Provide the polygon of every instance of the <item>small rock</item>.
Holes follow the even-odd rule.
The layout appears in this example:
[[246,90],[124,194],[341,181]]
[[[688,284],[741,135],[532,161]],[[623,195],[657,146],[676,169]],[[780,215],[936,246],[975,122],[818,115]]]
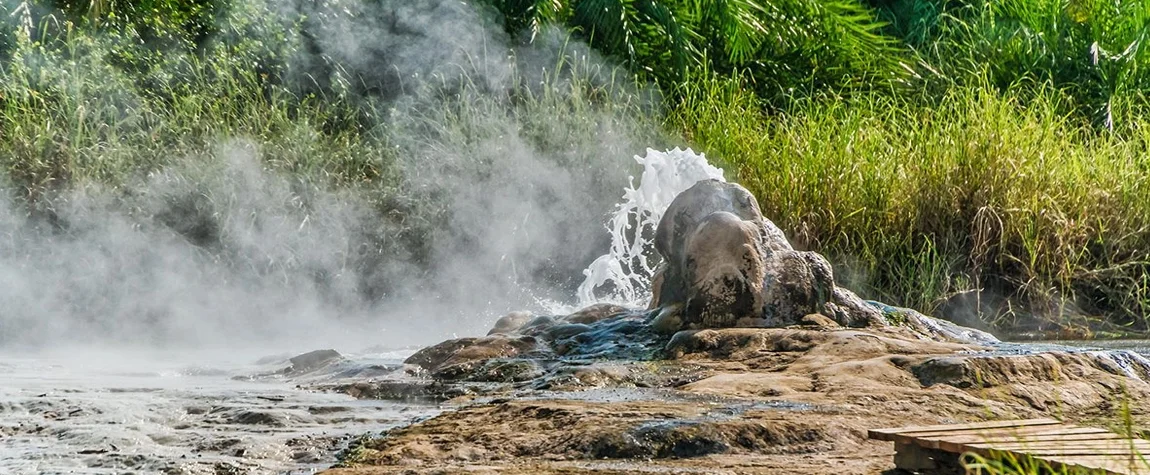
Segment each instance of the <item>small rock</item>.
[[515,333],[534,318],[534,315],[526,311],[516,311],[507,314],[497,320],[493,328],[488,333],[488,335]]
[[260,425],[281,427],[286,426],[286,419],[284,416],[268,412],[254,411],[243,411],[229,418],[228,422],[236,424],[253,425]]
[[683,321],[680,312],[680,305],[668,305],[660,310],[650,324],[653,330],[658,333],[668,335],[673,334],[683,328]]
[[800,325],[813,326],[824,328],[837,328],[841,326],[830,318],[821,314],[815,313],[813,314],[809,314],[803,317],[800,321]]
[[318,350],[299,355],[290,359],[292,365],[290,371],[293,372],[303,372],[315,370],[332,363],[344,359],[336,350],[327,349],[325,350]]
[[566,322],[578,324],[592,324],[597,322],[630,311],[626,308],[618,305],[603,303],[595,304],[580,310],[563,318]]

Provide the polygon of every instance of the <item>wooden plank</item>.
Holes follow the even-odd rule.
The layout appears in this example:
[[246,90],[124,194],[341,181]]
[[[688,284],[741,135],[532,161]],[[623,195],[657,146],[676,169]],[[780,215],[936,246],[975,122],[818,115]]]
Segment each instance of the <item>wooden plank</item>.
[[[956,453],[960,453],[965,452],[970,444],[983,443],[1012,443],[1016,440],[995,439],[982,441],[975,440],[957,441],[940,441],[938,450]],[[1121,439],[1122,437],[1115,434],[1081,434],[1067,437],[1077,437],[1079,438],[1061,439],[1057,440],[1076,441],[1109,440]],[[1050,441],[1049,439],[1028,439],[1028,442],[1045,442]],[[1092,438],[1084,438],[1086,437],[1094,437]]]
[[997,441],[1015,441],[1030,440],[1035,437],[1044,437],[1100,435],[1111,433],[1103,429],[1079,427],[1065,424],[1048,426],[1032,426],[1015,429],[998,429],[990,432],[976,433],[966,433],[947,435],[934,435],[922,438],[917,443],[925,447],[955,452],[962,452],[964,444],[973,443],[981,443]]
[[943,438],[931,439],[923,442],[932,447],[941,450],[958,453],[965,451],[965,447],[970,444],[1027,442],[1066,441],[1081,441],[1123,439],[1126,437],[1101,429],[1077,427],[1072,429],[1053,429],[1048,432],[1036,432],[1019,436],[1015,435],[997,434],[986,435],[976,434],[965,435]]
[[1133,442],[1129,439],[1111,439],[1107,440],[1081,441],[1036,441],[1002,442],[971,444],[967,444],[966,448],[973,449],[1020,450],[1029,453],[1033,450],[1049,448],[1080,448],[1103,447],[1118,447],[1150,453],[1150,442],[1138,440]]
[[1150,441],[1130,438],[1104,429],[1081,427],[1051,419],[1029,419],[1031,420],[997,421],[969,424],[926,426],[870,430],[867,435],[872,439],[892,441],[904,447],[918,447],[957,454],[969,451],[986,456],[1010,456],[1020,459],[1030,458],[1057,468],[1070,467],[1098,471],[1111,474],[1138,475],[1150,475],[1150,466],[1141,454],[1150,454]]
[[1057,468],[1061,466],[1105,471],[1109,473],[1129,475],[1150,475],[1150,465],[1143,458],[1132,458],[1117,456],[1077,456],[1073,457],[1051,456],[1046,456],[1041,458]]
[[930,448],[939,448],[940,441],[947,440],[958,440],[963,437],[1002,438],[1014,437],[1018,438],[1025,434],[1040,433],[1046,431],[1068,431],[1082,428],[1066,424],[1053,424],[1049,425],[1041,425],[1017,427],[1009,427],[985,429],[966,429],[959,431],[940,431],[905,434],[896,434],[891,437],[897,442],[914,443]]
[[1074,428],[1079,427],[1074,425],[1059,423],[1041,424],[1021,426],[1015,426],[991,428],[967,428],[955,430],[941,430],[922,432],[902,433],[894,435],[899,436],[921,438],[930,438],[944,436],[955,436],[967,434],[1003,434],[1007,435],[1011,434],[1024,433],[1028,431],[1040,431],[1045,429]]
[[1038,462],[1045,463],[1055,468],[1062,466],[1102,471],[1107,473],[1124,474],[1150,475],[1150,468],[1140,456],[1130,454],[1128,450],[1118,453],[1088,454],[1062,453],[1048,451],[1052,453],[1008,452],[980,449],[973,451],[981,455],[993,457],[1009,454],[1016,459],[1021,460],[1028,457]]
[[1047,455],[1027,457],[1019,454],[1013,454],[1017,460],[1030,459],[1040,466],[1048,467],[1055,470],[1064,468],[1094,471],[1109,474],[1138,475],[1150,475],[1150,466],[1142,459],[1132,458],[1127,455]]
[[963,434],[952,436],[938,436],[923,439],[928,440],[943,440],[957,442],[978,443],[999,441],[1050,440],[1092,440],[1096,438],[1100,440],[1112,438],[1129,438],[1103,429],[1084,427],[1063,428],[1056,426],[1050,426],[1049,430],[1043,431],[1032,431],[1024,433]]
[[1040,419],[1012,420],[1008,421],[993,421],[952,425],[914,426],[910,427],[874,429],[868,431],[868,438],[878,440],[893,441],[892,436],[897,435],[907,435],[918,433],[957,432],[985,429],[990,429],[1039,425],[1049,425],[1060,424],[1059,420],[1044,418]]
[[974,450],[976,452],[982,452],[981,455],[1010,453],[1019,456],[1029,456],[1040,459],[1050,456],[1064,456],[1087,457],[1099,456],[1106,457],[1132,458],[1137,456],[1137,452],[1133,451],[1128,448],[1118,447],[1109,448],[1103,447],[1089,447],[1085,448],[1063,447],[1055,448],[1042,448],[1022,451],[1014,450],[982,449]]

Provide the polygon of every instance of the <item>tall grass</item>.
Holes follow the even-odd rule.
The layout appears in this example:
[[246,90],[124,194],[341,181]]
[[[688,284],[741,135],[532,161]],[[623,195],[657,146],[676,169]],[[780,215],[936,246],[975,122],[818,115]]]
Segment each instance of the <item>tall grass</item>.
[[669,120],[691,140],[720,158],[759,199],[765,214],[777,222],[803,247],[826,253],[837,263],[838,278],[871,297],[932,311],[954,296],[977,289],[986,302],[982,317],[1001,328],[1085,326],[1106,316],[1120,327],[1145,330],[1150,306],[1146,279],[1150,238],[1150,185],[1147,181],[1147,124],[1138,116],[1129,135],[1097,134],[1087,120],[1065,111],[1066,94],[1052,88],[1040,89],[1023,106],[1015,95],[987,84],[952,87],[936,104],[915,98],[875,94],[836,98],[799,100],[783,112],[769,113],[734,80],[712,79],[684,86],[682,102]]

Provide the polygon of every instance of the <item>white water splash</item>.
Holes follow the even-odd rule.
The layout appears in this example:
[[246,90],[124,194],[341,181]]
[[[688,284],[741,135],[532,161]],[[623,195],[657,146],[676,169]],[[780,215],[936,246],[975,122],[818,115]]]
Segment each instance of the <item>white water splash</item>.
[[676,149],[664,152],[648,149],[645,157],[635,156],[635,160],[644,167],[638,186],[634,186],[634,177],[629,177],[629,186],[624,189],[623,199],[606,225],[611,237],[611,245],[608,253],[598,258],[584,270],[585,279],[578,289],[577,295],[579,308],[596,303],[607,302],[633,306],[645,306],[651,297],[651,278],[658,264],[653,241],[656,228],[664,213],[676,196],[701,180],[714,179],[725,181],[722,170],[709,164],[703,154],[697,154],[690,149]]

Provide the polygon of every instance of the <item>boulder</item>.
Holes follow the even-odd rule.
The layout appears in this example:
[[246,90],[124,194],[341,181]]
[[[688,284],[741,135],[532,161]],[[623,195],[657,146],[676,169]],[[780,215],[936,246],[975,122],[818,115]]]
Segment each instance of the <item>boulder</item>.
[[592,324],[605,319],[629,312],[627,308],[617,305],[604,303],[595,304],[580,310],[563,318],[567,323],[582,324]]
[[454,366],[471,368],[476,367],[490,360],[497,358],[507,358],[516,356],[536,348],[537,342],[535,338],[528,336],[515,338],[499,335],[480,338],[462,338],[448,341],[423,349],[409,357],[404,363],[415,365],[434,374]]
[[670,333],[681,328],[717,328],[759,326],[779,327],[798,324],[805,315],[824,314],[844,326],[858,327],[883,323],[882,314],[849,292],[835,287],[832,266],[818,253],[794,250],[778,227],[762,216],[754,196],[737,184],[706,180],[697,183],[674,199],[656,229],[655,248],[665,261],[654,277],[652,309],[679,307],[679,312],[661,312],[657,321],[660,333]]
[[294,373],[310,371],[324,367],[332,363],[343,360],[342,355],[336,351],[331,349],[317,350],[303,354],[290,358],[291,366],[289,371]]
[[757,226],[753,221],[746,221],[729,212],[718,211],[704,217],[693,230],[684,244],[686,248],[680,257],[683,261],[669,265],[669,269],[678,267],[685,288],[675,292],[685,294],[685,319],[687,323],[709,328],[732,327],[739,318],[760,318],[764,313],[764,284],[768,276],[764,265],[766,256]]
[[514,333],[520,329],[535,317],[532,313],[524,311],[516,311],[507,314],[497,320],[493,328],[489,331],[488,335],[505,334]]

